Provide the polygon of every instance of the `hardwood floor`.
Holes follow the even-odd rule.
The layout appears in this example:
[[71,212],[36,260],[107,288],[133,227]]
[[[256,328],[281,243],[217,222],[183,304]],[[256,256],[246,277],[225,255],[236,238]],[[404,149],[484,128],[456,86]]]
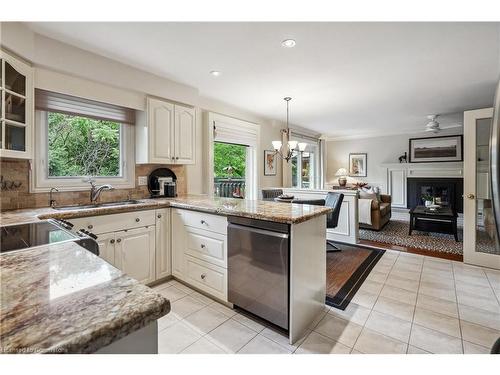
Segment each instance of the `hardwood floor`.
[[428,250],[412,247],[396,245],[367,240],[362,239],[359,242],[360,245],[382,249],[396,250],[405,252],[417,254],[439,258],[458,261],[463,261],[463,255],[447,253],[439,252]]

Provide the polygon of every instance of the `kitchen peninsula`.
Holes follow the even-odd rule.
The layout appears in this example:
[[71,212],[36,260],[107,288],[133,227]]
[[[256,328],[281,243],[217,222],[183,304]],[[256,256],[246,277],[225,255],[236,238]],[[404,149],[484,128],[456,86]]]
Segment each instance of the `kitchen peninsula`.
[[[61,348],[67,352],[93,352],[155,321],[169,311],[169,302],[133,278],[148,286],[161,279],[173,277],[230,306],[227,296],[228,284],[227,218],[232,216],[288,225],[290,234],[289,281],[289,341],[295,342],[324,308],[326,267],[325,249],[326,233],[326,215],[331,209],[325,207],[189,195],[172,199],[145,199],[133,204],[80,209],[76,207],[62,210],[47,208],[6,211],[0,215],[2,225],[13,224],[51,218],[68,220],[78,228],[90,228],[97,235],[102,259],[84,250],[65,249],[63,244],[31,249],[0,256],[1,288],[1,313],[0,342],[3,349],[7,351],[26,346],[26,339],[35,340],[31,327],[44,334],[39,338],[41,352]],[[125,237],[118,248],[109,245],[127,234],[143,230],[153,236],[152,247],[137,246],[127,247]],[[72,319],[73,330],[68,336],[51,334],[51,332],[65,332],[66,319]],[[44,293],[40,295],[39,289],[26,287],[33,284],[42,285]],[[40,327],[45,318],[50,329],[44,331]],[[143,269],[138,269],[144,258],[148,262]],[[26,314],[15,312],[21,307]]]

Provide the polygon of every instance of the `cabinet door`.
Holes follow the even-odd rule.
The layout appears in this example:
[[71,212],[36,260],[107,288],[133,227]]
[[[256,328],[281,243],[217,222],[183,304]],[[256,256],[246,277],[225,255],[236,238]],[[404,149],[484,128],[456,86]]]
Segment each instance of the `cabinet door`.
[[170,226],[170,209],[160,209],[156,211],[156,233],[155,237],[156,247],[156,279],[159,279],[171,275],[171,261]]
[[32,152],[33,112],[34,114],[33,101],[33,69],[28,65],[18,60],[0,49],[0,157],[25,158],[31,158]]
[[174,104],[156,99],[148,98],[148,115],[149,143],[149,149],[150,163],[173,163],[173,149],[174,115]]
[[129,276],[144,284],[149,283],[155,280],[155,228],[153,226],[149,227],[139,228],[126,231],[115,232],[115,265]]
[[174,147],[175,158],[175,162],[181,164],[195,164],[195,109],[178,105],[175,105]]
[[104,234],[100,234],[97,239],[97,242],[99,246],[99,256],[112,265],[116,265],[114,260],[115,256],[115,233],[106,233]]
[[184,277],[184,253],[187,248],[187,232],[185,227],[181,216],[177,210],[172,210],[171,214],[172,224],[171,229],[172,227],[172,250],[171,248],[172,256],[172,274],[177,277],[183,279]]

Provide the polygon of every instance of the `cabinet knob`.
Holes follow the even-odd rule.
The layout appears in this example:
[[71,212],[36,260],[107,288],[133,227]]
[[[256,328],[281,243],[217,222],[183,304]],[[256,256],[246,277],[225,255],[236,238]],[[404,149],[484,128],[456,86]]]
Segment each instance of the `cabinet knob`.
[[207,224],[207,222],[205,220],[201,220],[200,223],[203,224]]
[[203,281],[206,277],[206,274],[204,273],[200,275],[200,276]]
[[121,241],[120,237],[119,239],[116,240],[119,244]]
[[140,222],[140,218],[136,218],[135,220],[136,222]]
[[114,244],[115,242],[114,238],[113,240],[112,238],[110,241],[111,244]]
[[206,246],[203,244],[200,245],[203,250]]
[[162,216],[163,215],[159,214],[158,213],[157,218],[161,218]]
[[88,225],[88,227],[86,227],[90,230],[93,229],[93,225]]
[[471,193],[467,195],[467,198],[470,199],[475,199],[475,195]]

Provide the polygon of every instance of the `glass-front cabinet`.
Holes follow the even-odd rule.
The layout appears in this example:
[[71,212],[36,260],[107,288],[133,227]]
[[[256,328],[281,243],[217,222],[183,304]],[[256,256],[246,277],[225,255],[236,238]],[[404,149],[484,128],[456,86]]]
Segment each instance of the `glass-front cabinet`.
[[1,127],[0,136],[0,157],[25,158],[32,158],[33,106],[33,71],[32,67],[8,54],[4,51],[0,49],[0,65],[1,69],[0,80],[0,123]]

